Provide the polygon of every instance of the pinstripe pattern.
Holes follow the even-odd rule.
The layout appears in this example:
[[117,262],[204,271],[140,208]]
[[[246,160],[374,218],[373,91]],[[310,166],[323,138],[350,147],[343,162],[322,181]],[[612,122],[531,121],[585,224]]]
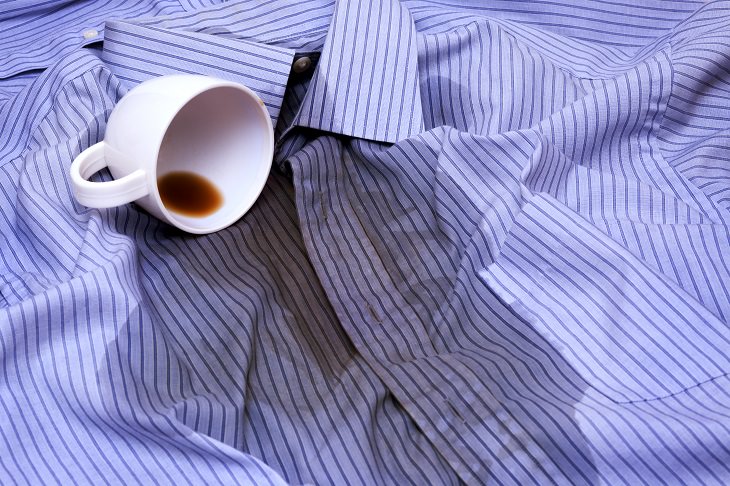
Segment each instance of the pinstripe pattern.
[[[107,19],[116,17],[141,16],[167,14],[182,10],[180,2],[173,0],[143,0],[125,1],[115,0],[104,2],[73,2],[56,0],[37,2],[16,1],[12,0],[2,4],[3,30],[3,37],[0,43],[0,78],[4,78],[29,70],[43,68],[83,45],[102,40],[104,23]],[[83,33],[88,30],[97,30],[101,37],[85,38]]]
[[[728,139],[730,120],[730,2],[529,1],[383,0],[92,2],[12,0],[0,12],[0,261],[0,483],[17,484],[568,484],[727,484],[730,480],[730,261]],[[259,92],[277,125],[276,168],[257,204],[243,219],[223,231],[198,238],[178,232],[131,205],[107,210],[90,210],[73,202],[67,171],[76,154],[102,138],[109,113],[129,88],[150,77],[173,72],[203,73],[241,82]],[[103,52],[80,48],[79,32],[91,27],[104,30]],[[316,66],[303,74],[289,71],[294,58],[309,56]]]

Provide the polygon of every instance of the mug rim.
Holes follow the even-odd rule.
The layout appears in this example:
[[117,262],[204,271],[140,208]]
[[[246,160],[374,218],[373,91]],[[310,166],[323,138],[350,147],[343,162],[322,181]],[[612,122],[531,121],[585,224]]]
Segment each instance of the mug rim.
[[[151,186],[149,195],[154,197],[155,204],[158,208],[168,223],[186,232],[193,234],[209,234],[223,229],[239,220],[255,203],[266,185],[273,164],[274,144],[274,130],[270,115],[262,99],[253,91],[243,84],[203,75],[175,74],[156,78],[194,77],[203,79],[208,83],[192,91],[165,122],[160,139],[156,145],[148,180]],[[224,219],[221,223],[211,227],[199,228],[189,226],[179,219],[174,213],[167,209],[160,197],[157,179],[157,170],[159,159],[159,153],[170,126],[182,109],[199,96],[209,91],[224,87],[229,87],[237,89],[256,101],[258,112],[265,120],[268,141],[264,148],[265,154],[262,158],[266,173],[262,175],[259,185],[253,187],[251,202],[243,205],[241,211],[234,211],[231,217]]]

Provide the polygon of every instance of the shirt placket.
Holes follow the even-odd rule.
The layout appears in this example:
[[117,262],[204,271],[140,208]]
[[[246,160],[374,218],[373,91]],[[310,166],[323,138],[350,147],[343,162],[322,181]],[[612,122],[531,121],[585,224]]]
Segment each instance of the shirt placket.
[[[418,80],[415,29],[407,10],[397,2],[378,2],[375,6],[359,1],[337,3],[329,32],[316,69],[303,88],[301,100],[291,124],[284,129],[282,143],[297,145],[281,166],[292,169],[297,198],[296,202],[304,239],[317,274],[344,328],[361,354],[433,445],[464,482],[483,482],[492,478],[515,479],[510,469],[533,471],[539,469],[534,463],[543,461],[539,451],[510,455],[521,442],[509,439],[526,435],[518,423],[497,412],[499,405],[483,383],[455,356],[450,356],[432,342],[420,315],[402,297],[358,222],[358,216],[347,196],[350,165],[346,136],[371,141],[366,143],[394,143],[419,133],[423,128]],[[370,25],[385,18],[391,25]],[[374,8],[378,15],[367,15]]]

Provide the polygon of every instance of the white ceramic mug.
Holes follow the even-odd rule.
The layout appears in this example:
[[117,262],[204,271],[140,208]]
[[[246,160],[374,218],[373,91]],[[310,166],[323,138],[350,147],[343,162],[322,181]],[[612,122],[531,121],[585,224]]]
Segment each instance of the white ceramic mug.
[[[96,208],[113,207],[134,201],[154,216],[187,232],[201,234],[217,231],[235,222],[247,212],[261,193],[271,169],[274,147],[274,135],[270,116],[261,99],[249,89],[237,83],[199,75],[171,75],[150,79],[134,88],[118,102],[108,121],[104,140],[84,150],[71,164],[71,179],[75,197],[83,205]],[[175,171],[193,172],[212,182],[223,198],[220,208],[206,216],[188,216],[169,209],[161,200],[157,179]],[[90,175],[107,166],[115,180],[102,182],[88,181]]]

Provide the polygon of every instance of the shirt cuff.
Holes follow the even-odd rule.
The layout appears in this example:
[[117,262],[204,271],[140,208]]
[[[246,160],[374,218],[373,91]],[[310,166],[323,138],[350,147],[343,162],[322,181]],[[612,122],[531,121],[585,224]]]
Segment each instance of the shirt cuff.
[[169,74],[199,74],[212,76],[243,84],[258,94],[269,111],[275,127],[280,110],[289,75],[294,54],[292,50],[239,39],[233,39],[179,29],[170,29],[139,25],[124,21],[108,21],[106,25],[106,32],[102,58],[110,67],[115,75],[130,87],[153,77]]

